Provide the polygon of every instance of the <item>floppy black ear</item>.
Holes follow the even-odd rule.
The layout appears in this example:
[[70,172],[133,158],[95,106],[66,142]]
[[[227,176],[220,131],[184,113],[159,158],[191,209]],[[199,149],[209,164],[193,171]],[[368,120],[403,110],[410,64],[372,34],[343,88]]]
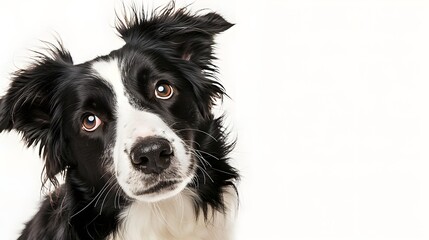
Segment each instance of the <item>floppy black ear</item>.
[[209,65],[211,60],[214,59],[213,52],[213,47],[214,43],[213,39],[215,35],[228,29],[234,25],[226,21],[223,17],[216,13],[211,12],[204,15],[196,15],[192,14],[185,8],[175,9],[174,1],[159,12],[153,12],[147,15],[143,9],[140,13],[134,8],[130,16],[125,17],[125,20],[119,20],[117,26],[117,30],[124,40],[129,43],[138,43],[146,38],[157,39],[168,42],[174,47],[183,59],[192,61],[204,69]]
[[62,147],[63,141],[61,129],[61,106],[57,99],[59,98],[61,81],[66,73],[66,70],[72,63],[71,55],[61,47],[52,49],[50,56],[42,55],[36,58],[34,63],[26,69],[19,70],[14,73],[12,81],[6,94],[0,99],[0,132],[14,130],[20,132],[28,147],[40,144],[39,154],[44,156],[45,162],[46,180],[50,180],[55,184],[57,183],[55,175],[65,169],[66,164],[62,158]]
[[[210,111],[215,99],[220,98],[225,94],[223,86],[213,78],[218,68],[211,61],[216,59],[213,53],[214,39],[215,35],[221,33],[234,25],[226,21],[223,17],[216,13],[211,12],[204,15],[199,15],[191,14],[186,8],[176,9],[173,2],[162,10],[158,12],[153,12],[149,15],[143,11],[139,12],[135,9],[133,9],[131,16],[126,17],[124,21],[119,20],[117,26],[117,30],[125,41],[129,44],[146,44],[154,40],[163,42],[175,50],[177,57],[192,63],[202,77],[196,76],[194,71],[186,76],[191,83],[199,103],[200,111],[204,117],[210,116]],[[193,80],[190,78],[200,78]]]

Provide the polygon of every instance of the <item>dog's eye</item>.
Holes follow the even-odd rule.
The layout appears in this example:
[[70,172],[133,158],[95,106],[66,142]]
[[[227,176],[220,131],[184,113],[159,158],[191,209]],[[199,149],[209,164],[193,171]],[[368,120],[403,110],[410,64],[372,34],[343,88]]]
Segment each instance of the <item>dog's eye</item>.
[[155,94],[157,98],[162,99],[167,99],[171,98],[174,92],[173,89],[173,87],[167,83],[163,82],[165,83],[160,82],[162,83],[157,83],[156,87],[155,88]]
[[85,115],[82,122],[82,129],[88,132],[90,132],[94,131],[100,126],[101,122],[101,120],[95,115],[91,113]]

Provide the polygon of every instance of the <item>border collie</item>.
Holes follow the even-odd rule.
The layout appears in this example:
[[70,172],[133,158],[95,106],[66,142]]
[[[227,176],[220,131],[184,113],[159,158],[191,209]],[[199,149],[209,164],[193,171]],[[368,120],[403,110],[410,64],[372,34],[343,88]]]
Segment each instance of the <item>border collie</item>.
[[[9,88],[0,101],[0,131],[19,131],[28,147],[40,144],[40,156],[45,160],[44,183],[49,183],[54,188],[43,201],[39,210],[27,224],[19,239],[43,240],[62,239],[122,239],[126,240],[155,239],[230,239],[234,211],[237,207],[237,194],[235,185],[239,177],[237,170],[230,165],[228,155],[235,144],[227,141],[227,133],[222,124],[222,117],[215,117],[211,110],[215,101],[225,95],[224,87],[216,80],[213,48],[215,35],[229,29],[232,25],[216,13],[192,14],[185,8],[177,9],[172,3],[165,8],[149,13],[132,8],[123,20],[118,20],[116,28],[125,43],[123,47],[108,54],[81,64],[73,64],[71,54],[59,43],[51,46],[48,54],[40,54],[29,67],[16,71]],[[64,177],[64,183],[60,184],[56,177],[61,173]]]

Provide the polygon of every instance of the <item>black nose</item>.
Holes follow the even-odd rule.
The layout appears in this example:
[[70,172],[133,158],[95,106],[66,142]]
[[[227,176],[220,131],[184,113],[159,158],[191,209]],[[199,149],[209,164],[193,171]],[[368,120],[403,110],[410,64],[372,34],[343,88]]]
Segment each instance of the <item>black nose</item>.
[[131,161],[134,166],[142,171],[147,174],[153,173],[160,174],[164,170],[169,167],[173,154],[173,150],[171,145],[169,141],[163,138],[155,137],[146,137],[135,144],[131,150]]

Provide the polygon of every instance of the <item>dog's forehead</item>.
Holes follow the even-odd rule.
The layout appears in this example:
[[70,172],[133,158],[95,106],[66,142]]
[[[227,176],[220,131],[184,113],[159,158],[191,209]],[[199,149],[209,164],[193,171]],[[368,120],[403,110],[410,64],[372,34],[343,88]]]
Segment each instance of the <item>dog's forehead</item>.
[[156,61],[154,61],[154,53],[149,54],[142,51],[137,51],[133,49],[124,48],[114,51],[109,55],[97,58],[90,62],[88,62],[90,70],[96,77],[106,82],[114,90],[120,90],[127,93],[127,95],[132,94],[131,87],[135,87],[137,80],[141,85],[142,81],[141,75],[151,76],[155,75],[159,75],[159,66],[156,66]]
[[[125,115],[127,111],[140,110],[147,110],[146,104],[143,104],[142,99],[143,95],[138,90],[136,77],[130,75],[135,75],[135,72],[141,69],[153,69],[146,64],[142,63],[133,64],[135,66],[130,66],[130,61],[126,61],[122,58],[113,57],[109,56],[109,57],[98,59],[90,63],[90,68],[92,73],[100,83],[107,85],[113,94],[116,103],[115,107],[117,115],[121,114],[117,111],[121,111]],[[143,81],[139,81],[138,84],[140,86],[147,83]]]
[[90,63],[90,68],[94,75],[108,86],[109,86],[117,99],[117,101],[122,100],[126,99],[118,99],[126,96],[126,91],[123,80],[123,72],[120,65],[118,60],[115,58],[100,59]]

